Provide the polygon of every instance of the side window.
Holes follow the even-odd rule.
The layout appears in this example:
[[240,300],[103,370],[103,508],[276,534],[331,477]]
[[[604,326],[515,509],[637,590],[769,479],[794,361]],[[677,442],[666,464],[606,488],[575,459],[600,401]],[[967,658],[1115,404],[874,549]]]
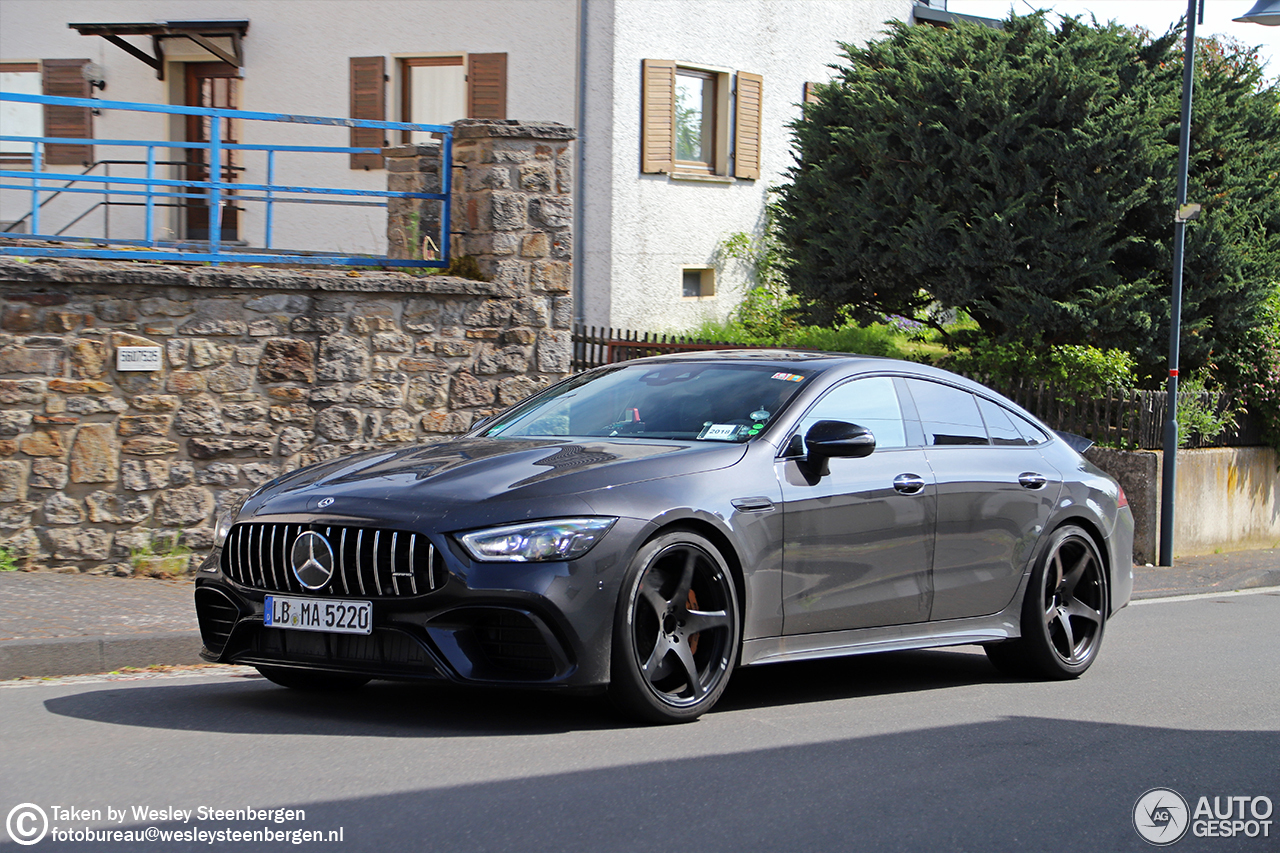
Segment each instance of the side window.
[[987,433],[975,397],[971,393],[954,387],[924,380],[908,379],[907,383],[917,408],[924,431],[926,446],[975,445],[989,445]]
[[1046,443],[1050,440],[1050,436],[1036,426],[1020,416],[1014,415],[1012,418],[1013,423],[1027,443],[1032,446],[1037,446]]
[[902,412],[892,379],[885,377],[873,377],[851,381],[832,389],[813,406],[799,424],[798,433],[802,436],[817,422],[823,420],[836,420],[861,425],[871,430],[876,439],[877,450],[907,447]]
[[1027,446],[1029,442],[1015,426],[1009,414],[1000,406],[988,400],[978,397],[978,404],[992,442],[995,446]]

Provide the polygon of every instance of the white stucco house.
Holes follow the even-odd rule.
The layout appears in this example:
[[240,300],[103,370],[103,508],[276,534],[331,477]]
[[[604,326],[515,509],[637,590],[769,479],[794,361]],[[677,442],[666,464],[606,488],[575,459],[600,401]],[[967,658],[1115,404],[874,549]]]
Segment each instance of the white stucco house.
[[[439,123],[470,117],[553,121],[576,127],[575,295],[579,321],[590,325],[656,331],[677,331],[729,313],[750,281],[744,265],[717,263],[717,249],[731,234],[760,230],[767,191],[791,165],[789,123],[798,117],[808,83],[829,79],[841,43],[876,38],[888,20],[911,20],[913,0],[0,0],[0,89],[161,104],[227,106],[249,111]],[[381,253],[386,249],[383,213],[376,208],[308,207],[280,212],[273,231],[276,247]],[[281,160],[274,179],[373,189],[386,188],[379,157],[333,155],[304,164]],[[92,136],[101,139],[195,139],[202,130],[170,116],[105,111],[92,119]],[[38,106],[3,104],[1,135],[81,135],[89,129],[41,115]],[[273,143],[351,145],[349,129],[275,125]],[[235,237],[253,246],[263,233],[260,210],[247,206],[229,221]],[[199,238],[202,224],[176,208],[164,226],[176,237]],[[12,220],[29,200],[7,190],[0,202],[0,221]],[[0,143],[0,161],[16,169],[29,154],[20,144]],[[137,224],[139,213],[123,208],[112,211],[112,237]],[[246,155],[238,165],[245,182],[261,178],[262,163]]]

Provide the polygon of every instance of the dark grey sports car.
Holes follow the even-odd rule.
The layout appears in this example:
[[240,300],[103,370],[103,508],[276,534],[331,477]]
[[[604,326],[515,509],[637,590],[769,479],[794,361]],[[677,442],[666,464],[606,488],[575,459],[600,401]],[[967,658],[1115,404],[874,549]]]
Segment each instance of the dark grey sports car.
[[259,489],[219,523],[215,548],[199,572],[195,597],[207,660],[252,665],[279,685],[308,689],[358,686],[370,679],[441,679],[472,684],[606,689],[625,712],[651,721],[691,721],[715,704],[735,667],[908,648],[981,643],[999,669],[1036,678],[1072,678],[1086,671],[1098,653],[1107,619],[1129,601],[1133,519],[1118,485],[1027,412],[976,383],[940,370],[894,360],[804,352],[738,351],[647,358],[578,374],[497,415],[458,439],[415,448],[369,452],[293,471]]

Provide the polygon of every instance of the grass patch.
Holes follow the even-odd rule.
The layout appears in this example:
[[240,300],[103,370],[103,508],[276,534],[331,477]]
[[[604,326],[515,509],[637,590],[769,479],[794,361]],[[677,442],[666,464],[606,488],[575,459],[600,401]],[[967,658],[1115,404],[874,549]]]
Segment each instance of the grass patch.
[[130,563],[135,575],[157,578],[170,578],[186,574],[189,569],[192,549],[179,543],[177,535],[170,537],[158,537],[142,547],[130,550]]

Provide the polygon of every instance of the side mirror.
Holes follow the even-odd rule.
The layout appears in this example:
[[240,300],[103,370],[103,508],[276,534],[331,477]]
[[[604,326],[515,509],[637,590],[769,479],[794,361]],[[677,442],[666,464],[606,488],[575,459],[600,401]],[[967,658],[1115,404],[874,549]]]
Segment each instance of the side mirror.
[[814,424],[805,435],[805,441],[810,461],[816,461],[832,457],[855,458],[866,457],[874,451],[876,444],[875,437],[868,428],[854,424],[838,421],[824,420]]

